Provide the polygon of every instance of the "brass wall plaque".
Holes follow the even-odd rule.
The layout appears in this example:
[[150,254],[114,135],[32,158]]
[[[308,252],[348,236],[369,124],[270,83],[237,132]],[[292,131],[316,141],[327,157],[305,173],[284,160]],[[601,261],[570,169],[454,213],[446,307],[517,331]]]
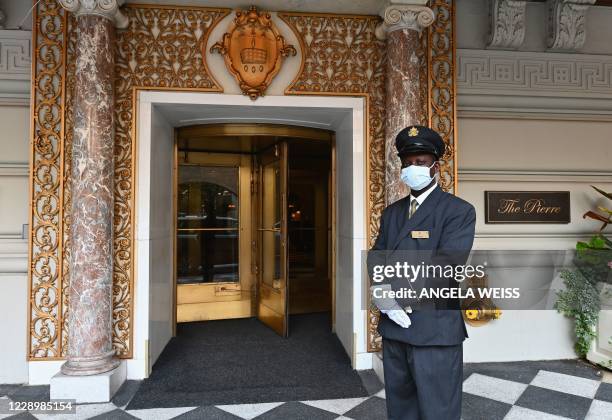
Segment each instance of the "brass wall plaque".
[[292,55],[296,55],[296,49],[291,45],[287,44],[272,21],[269,12],[258,12],[256,6],[251,6],[248,11],[236,10],[236,16],[229,28],[228,32],[223,35],[222,41],[216,43],[210,48],[211,53],[218,52],[224,56],[226,66],[236,79],[243,93],[250,96],[252,100],[263,95],[275,75],[279,72],[282,62],[282,58]]
[[485,191],[485,223],[552,223],[565,224],[570,223],[570,195],[569,191]]

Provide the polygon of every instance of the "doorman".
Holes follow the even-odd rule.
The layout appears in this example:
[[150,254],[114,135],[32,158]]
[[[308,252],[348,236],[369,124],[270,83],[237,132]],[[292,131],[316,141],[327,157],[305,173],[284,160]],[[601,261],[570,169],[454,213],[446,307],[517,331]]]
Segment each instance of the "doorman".
[[[372,297],[373,302],[382,311],[377,330],[382,337],[384,375],[388,417],[393,420],[459,420],[461,413],[462,374],[462,344],[467,335],[458,300],[449,299],[422,300],[418,299],[379,299]],[[438,183],[440,171],[439,159],[444,155],[445,145],[439,134],[430,128],[415,125],[404,128],[396,135],[395,144],[401,163],[401,178],[410,188],[410,195],[388,206],[382,213],[379,234],[368,258],[369,269],[372,262],[371,254],[385,252],[403,253],[409,261],[412,255],[429,255],[429,263],[446,264],[465,264],[473,243],[475,226],[475,209],[471,204],[442,190]],[[454,279],[436,279],[420,278],[418,282],[409,284],[420,284],[424,287],[458,286]],[[380,285],[382,289],[397,291],[400,285],[409,283],[404,279]],[[408,263],[418,264],[423,261],[413,260]]]

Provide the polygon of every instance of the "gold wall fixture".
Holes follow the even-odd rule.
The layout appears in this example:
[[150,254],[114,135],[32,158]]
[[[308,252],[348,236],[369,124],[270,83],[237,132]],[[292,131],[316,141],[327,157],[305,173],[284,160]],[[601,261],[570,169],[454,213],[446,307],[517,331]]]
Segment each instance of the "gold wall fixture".
[[477,289],[488,289],[488,277],[485,275],[481,277],[471,277],[466,280],[466,287],[476,290],[473,298],[465,298],[461,304],[462,313],[465,321],[469,324],[476,327],[482,326],[486,324],[491,320],[500,318],[502,313],[500,309],[496,307],[490,298],[480,298]]
[[254,100],[263,95],[272,80],[280,70],[282,63],[282,59],[290,55],[295,56],[297,52],[292,45],[287,44],[272,21],[270,13],[263,11],[259,12],[255,6],[251,6],[247,11],[238,10],[235,17],[228,30],[223,36],[221,41],[215,43],[210,49],[211,53],[217,52],[223,55],[227,69],[231,72],[237,81],[243,93]]

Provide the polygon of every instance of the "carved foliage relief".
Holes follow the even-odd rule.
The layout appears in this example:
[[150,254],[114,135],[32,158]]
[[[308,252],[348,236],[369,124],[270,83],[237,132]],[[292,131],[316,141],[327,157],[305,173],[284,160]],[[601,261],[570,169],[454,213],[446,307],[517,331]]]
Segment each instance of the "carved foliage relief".
[[61,358],[62,313],[62,244],[62,177],[64,74],[65,67],[64,56],[66,37],[66,14],[56,1],[41,1],[33,21],[33,66],[31,100],[32,137],[31,164],[30,259],[29,264],[30,288],[30,309],[29,318],[30,332],[29,357],[48,358]]
[[436,16],[434,23],[428,28],[429,44],[428,52],[429,56],[429,126],[439,132],[446,144],[446,151],[441,161],[440,186],[448,192],[455,192],[457,180],[456,155],[456,108],[455,63],[456,59],[454,33],[455,7],[454,0],[433,0],[430,5]]

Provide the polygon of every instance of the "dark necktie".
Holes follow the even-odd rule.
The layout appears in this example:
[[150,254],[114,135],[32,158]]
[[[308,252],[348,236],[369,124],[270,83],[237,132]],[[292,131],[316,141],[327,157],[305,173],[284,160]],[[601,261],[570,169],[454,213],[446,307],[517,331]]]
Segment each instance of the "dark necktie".
[[410,219],[414,214],[416,211],[418,204],[417,200],[413,198],[410,204],[409,217]]

